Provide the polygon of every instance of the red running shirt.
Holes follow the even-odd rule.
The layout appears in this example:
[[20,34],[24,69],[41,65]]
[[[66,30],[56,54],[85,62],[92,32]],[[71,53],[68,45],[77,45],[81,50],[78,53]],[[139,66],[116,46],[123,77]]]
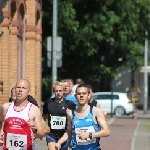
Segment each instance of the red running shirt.
[[16,111],[14,108],[14,102],[12,102],[9,107],[4,118],[4,129],[3,127],[4,133],[4,143],[3,150],[35,150],[35,147],[33,143],[33,133],[29,125],[29,112],[32,105],[30,102],[20,111]]

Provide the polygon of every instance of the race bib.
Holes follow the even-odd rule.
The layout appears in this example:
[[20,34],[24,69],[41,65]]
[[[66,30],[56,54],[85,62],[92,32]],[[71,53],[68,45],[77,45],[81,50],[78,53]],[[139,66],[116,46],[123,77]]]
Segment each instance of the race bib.
[[7,133],[6,146],[9,150],[27,150],[27,135],[15,134],[11,133]]
[[[84,140],[83,140],[76,136],[76,139],[77,145],[88,145],[96,142],[96,138],[91,138],[93,139],[88,138]],[[94,128],[95,127],[92,126],[88,127],[76,128],[75,131],[76,133],[82,130],[83,131],[88,133],[91,132],[95,132]]]
[[51,116],[51,129],[65,129],[66,123],[66,117],[55,116]]

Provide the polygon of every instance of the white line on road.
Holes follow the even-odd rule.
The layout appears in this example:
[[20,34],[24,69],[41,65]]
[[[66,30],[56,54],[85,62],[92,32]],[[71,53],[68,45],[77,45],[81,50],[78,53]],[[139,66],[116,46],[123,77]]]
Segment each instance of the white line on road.
[[132,138],[131,145],[131,150],[134,150],[135,138],[136,138],[138,129],[140,124],[140,120],[139,119],[135,129],[134,134]]

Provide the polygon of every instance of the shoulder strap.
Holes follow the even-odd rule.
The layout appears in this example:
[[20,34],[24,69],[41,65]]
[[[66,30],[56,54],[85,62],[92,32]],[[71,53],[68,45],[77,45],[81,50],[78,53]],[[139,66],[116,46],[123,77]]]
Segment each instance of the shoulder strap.
[[90,106],[90,113],[93,114],[93,106]]

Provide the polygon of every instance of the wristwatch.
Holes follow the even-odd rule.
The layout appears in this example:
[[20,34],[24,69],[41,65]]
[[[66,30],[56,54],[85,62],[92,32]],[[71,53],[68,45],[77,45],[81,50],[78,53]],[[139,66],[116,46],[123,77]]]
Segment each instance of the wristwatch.
[[89,138],[92,139],[92,134],[93,133],[89,132]]
[[33,133],[37,133],[38,130],[36,128],[33,132]]

